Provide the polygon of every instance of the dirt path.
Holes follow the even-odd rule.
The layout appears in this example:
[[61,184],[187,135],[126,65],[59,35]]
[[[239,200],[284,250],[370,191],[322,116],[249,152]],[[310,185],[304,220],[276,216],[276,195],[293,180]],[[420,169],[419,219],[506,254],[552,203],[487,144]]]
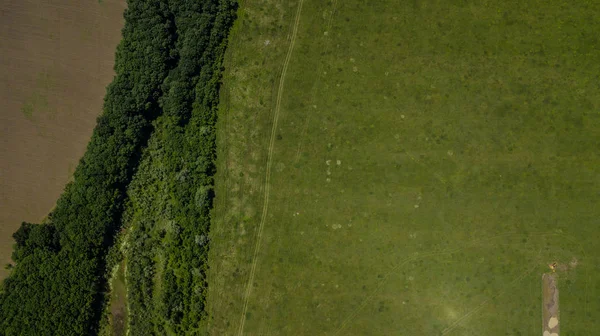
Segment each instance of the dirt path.
[[243,334],[247,310],[255,273],[257,262],[257,257],[260,250],[264,225],[265,224],[268,210],[270,187],[270,179],[273,157],[274,146],[279,117],[280,113],[282,96],[286,74],[293,50],[300,20],[300,16],[304,0],[300,0],[297,9],[290,43],[281,74],[278,88],[277,97],[274,113],[267,159],[264,187],[264,196],[262,212],[255,245],[250,273],[245,292],[244,302],[238,332],[238,336]]
[[557,280],[555,274],[543,274],[542,279],[543,301],[542,309],[543,327],[543,336],[558,336],[560,327],[559,322],[559,293],[557,285]]

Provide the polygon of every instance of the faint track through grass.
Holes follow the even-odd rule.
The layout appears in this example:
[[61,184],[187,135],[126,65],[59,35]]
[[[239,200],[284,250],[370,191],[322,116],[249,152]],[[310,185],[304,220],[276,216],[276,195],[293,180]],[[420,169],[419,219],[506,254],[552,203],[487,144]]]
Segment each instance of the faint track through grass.
[[265,186],[262,212],[260,221],[252,260],[252,264],[250,273],[245,292],[244,302],[239,324],[238,335],[243,335],[243,333],[248,305],[256,269],[257,261],[257,257],[260,250],[263,230],[266,220],[268,210],[270,189],[270,178],[273,158],[274,147],[278,122],[281,106],[282,95],[287,71],[293,50],[300,20],[300,16],[304,0],[300,0],[297,9],[289,47],[283,66],[280,78],[277,95],[276,103],[274,111],[271,133],[267,158],[265,178],[264,186]]
[[[349,324],[366,306],[382,288],[392,274],[398,271],[403,266],[420,259],[456,253],[482,244],[487,243],[489,247],[498,245],[495,243],[490,244],[490,242],[499,239],[507,239],[511,237],[548,237],[552,236],[564,238],[578,245],[575,239],[563,233],[551,233],[539,231],[526,234],[514,233],[505,233],[492,236],[486,238],[474,239],[462,247],[435,251],[434,250],[423,253],[419,253],[405,258],[391,268],[391,270],[384,275],[377,286],[363,301],[360,305],[347,316],[333,335],[339,335]],[[502,292],[489,299],[485,300],[478,306],[457,320],[443,331],[441,335],[445,335],[456,327],[463,320],[480,310],[486,303],[504,293],[507,290],[503,290]],[[508,288],[512,287],[515,283],[534,270],[535,266],[526,271],[509,285]],[[541,264],[540,251],[536,258]]]
[[[296,164],[299,161],[302,150],[302,140],[305,136],[307,132],[311,114],[309,113],[306,118],[299,137],[298,146],[296,153],[295,160]],[[317,78],[312,88],[309,103],[309,107],[314,102],[316,94],[318,90],[319,83],[320,83],[323,76],[322,71],[323,66],[323,62],[320,62],[317,71]],[[326,32],[329,32],[336,12],[338,0],[334,0],[332,6],[331,14],[329,17],[326,28]],[[328,43],[325,48],[325,53],[328,53],[331,43]],[[327,38],[328,41],[331,42],[331,38]]]
[[[232,161],[230,169],[221,168],[220,214],[227,217],[216,222],[212,265],[213,283],[211,332],[221,335],[336,334],[470,334],[535,333],[537,329],[537,277],[553,260],[565,265],[574,257],[580,266],[563,274],[576,310],[570,332],[585,334],[593,324],[597,257],[591,252],[599,247],[591,224],[599,217],[588,211],[599,201],[592,187],[596,173],[591,137],[598,123],[588,117],[597,96],[593,95],[593,71],[564,76],[566,69],[558,62],[545,63],[563,50],[593,51],[555,24],[566,13],[550,5],[529,2],[482,4],[466,7],[450,2],[427,8],[397,1],[304,2],[283,88],[279,85],[297,18],[298,2],[246,1],[247,17],[238,23],[243,40],[230,49],[229,76],[225,81],[231,98],[231,128],[218,131],[229,146],[220,148]],[[564,57],[570,62],[598,70],[588,57],[573,54]],[[582,20],[571,24],[592,37],[595,26]],[[571,5],[569,13],[577,17],[590,9]],[[274,117],[277,121],[273,151],[270,156]],[[542,34],[518,24],[525,21]],[[490,28],[480,22],[498,22]],[[533,10],[541,16],[521,14]],[[542,246],[541,260],[535,259]],[[281,107],[276,110],[279,94]]]
[[[484,300],[478,305],[474,308],[470,310],[462,316],[454,321],[454,322],[442,331],[441,335],[446,335],[451,332],[455,329],[465,320],[477,313],[487,305],[490,301],[495,299],[504,294],[511,288],[512,288],[524,278],[531,273],[536,269],[537,265],[534,264],[533,266],[523,272],[517,277],[510,282],[505,288],[495,295]],[[535,260],[536,262],[540,262],[541,248]]]

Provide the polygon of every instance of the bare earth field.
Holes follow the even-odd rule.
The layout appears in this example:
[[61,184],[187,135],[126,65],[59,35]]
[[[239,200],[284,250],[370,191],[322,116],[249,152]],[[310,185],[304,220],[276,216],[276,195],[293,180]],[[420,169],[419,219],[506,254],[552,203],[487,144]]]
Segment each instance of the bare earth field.
[[86,148],[97,117],[101,111],[105,88],[112,79],[114,54],[123,22],[122,13],[126,6],[124,0],[83,1],[65,0],[24,1],[2,0],[0,14],[0,100],[2,104],[0,115],[0,263],[0,280],[7,274],[3,266],[11,261],[12,235],[22,221],[40,222],[53,206]]

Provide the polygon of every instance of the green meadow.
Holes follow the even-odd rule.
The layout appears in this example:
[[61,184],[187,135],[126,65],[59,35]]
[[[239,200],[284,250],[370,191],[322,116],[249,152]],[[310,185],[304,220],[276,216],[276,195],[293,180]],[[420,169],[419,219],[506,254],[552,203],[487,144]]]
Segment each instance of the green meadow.
[[226,54],[218,127],[218,162],[211,238],[208,304],[210,333],[221,335],[541,335],[541,277],[551,262],[558,262],[561,334],[590,336],[600,313],[600,242],[600,98],[599,3],[591,1],[329,1],[262,1],[242,2]]

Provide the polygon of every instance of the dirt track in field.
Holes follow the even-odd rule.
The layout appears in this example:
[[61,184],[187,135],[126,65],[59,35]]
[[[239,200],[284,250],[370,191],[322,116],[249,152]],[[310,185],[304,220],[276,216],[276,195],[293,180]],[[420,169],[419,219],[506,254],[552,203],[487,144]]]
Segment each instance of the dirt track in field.
[[45,217],[62,191],[85,149],[101,108],[106,87],[113,77],[114,54],[123,23],[122,13],[126,6],[124,0],[81,1],[69,0],[3,0],[0,12],[0,100],[2,104],[0,117],[0,280],[6,276],[4,265],[9,262],[13,242],[11,235],[19,226],[21,221],[39,222]]
[[543,298],[542,314],[543,320],[543,336],[558,336],[560,327],[559,320],[559,293],[555,274],[543,274],[542,278]]

